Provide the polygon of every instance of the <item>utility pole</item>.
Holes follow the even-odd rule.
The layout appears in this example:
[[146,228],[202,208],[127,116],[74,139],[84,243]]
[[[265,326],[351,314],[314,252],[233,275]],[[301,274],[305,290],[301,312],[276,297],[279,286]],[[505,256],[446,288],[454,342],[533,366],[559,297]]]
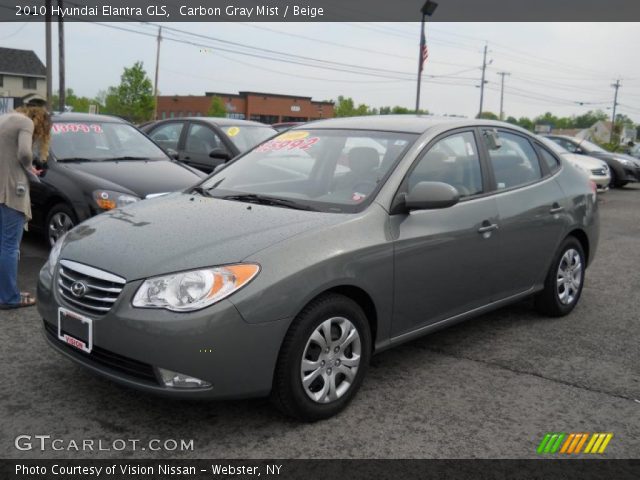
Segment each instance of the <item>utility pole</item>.
[[52,0],[45,0],[45,6],[46,10],[45,17],[45,38],[46,60],[46,98],[47,108],[51,110],[53,108],[52,101],[52,60],[51,31],[51,12]]
[[615,90],[613,106],[612,117],[612,124],[610,134],[609,143],[613,143],[613,137],[615,126],[616,112],[618,93],[619,88],[621,87],[619,78],[618,80],[617,78],[616,83],[615,83],[611,85]]
[[500,115],[499,119],[502,121],[504,118],[504,112],[503,108],[504,100],[504,84],[505,76],[509,76],[511,74],[507,72],[497,72],[499,73],[497,74],[501,76],[501,85],[500,106]]
[[158,97],[158,84],[159,72],[160,50],[161,42],[162,38],[161,34],[162,30],[162,26],[158,28],[157,45],[156,66],[155,69],[154,92],[154,110],[153,119],[157,121]]
[[[58,18],[59,49],[59,111],[64,113],[65,109],[66,100],[65,69],[65,57],[64,34],[64,20],[61,14]],[[58,0],[58,4],[61,12],[63,9],[63,0]]]
[[480,89],[480,106],[478,116],[479,119],[483,110],[484,88],[486,82],[485,79],[485,75],[487,63],[487,57],[488,45],[485,43],[483,57],[482,73]]

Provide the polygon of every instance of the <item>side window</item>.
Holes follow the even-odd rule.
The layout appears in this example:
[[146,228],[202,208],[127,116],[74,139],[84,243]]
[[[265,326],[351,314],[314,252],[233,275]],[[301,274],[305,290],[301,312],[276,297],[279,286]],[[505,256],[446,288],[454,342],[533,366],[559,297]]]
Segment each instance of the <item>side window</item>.
[[487,146],[498,190],[511,188],[529,183],[542,178],[541,170],[537,155],[533,147],[527,139],[521,136],[501,131],[499,131],[499,137],[501,141],[501,147],[492,150],[488,144]]
[[552,173],[560,168],[560,164],[559,160],[542,146],[538,145],[541,156],[543,160],[546,164],[550,172]]
[[185,151],[196,154],[207,155],[212,151],[216,149],[226,149],[219,137],[212,129],[204,125],[198,124],[191,124],[186,140],[185,147]]
[[456,133],[440,140],[432,146],[429,150],[420,160],[408,177],[408,186],[410,190],[418,183],[424,181],[433,181],[446,183],[456,188],[462,198],[483,192],[481,169],[477,146],[472,132]]
[[163,125],[153,130],[148,136],[164,149],[172,149],[177,151],[180,137],[184,124],[181,122],[172,122]]

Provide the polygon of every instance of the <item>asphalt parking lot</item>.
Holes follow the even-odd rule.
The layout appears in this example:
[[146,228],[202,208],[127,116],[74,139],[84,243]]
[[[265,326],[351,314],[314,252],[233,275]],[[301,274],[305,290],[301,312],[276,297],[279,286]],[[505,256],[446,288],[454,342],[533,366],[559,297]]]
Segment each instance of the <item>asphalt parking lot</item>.
[[[540,318],[526,301],[407,344],[374,357],[365,385],[350,407],[336,418],[314,424],[298,424],[280,416],[265,399],[228,402],[199,402],[168,400],[128,390],[96,377],[48,348],[42,334],[42,323],[35,309],[1,313],[0,364],[3,387],[0,393],[0,456],[7,458],[120,458],[124,456],[142,458],[427,458],[536,458],[536,447],[546,432],[612,432],[614,436],[605,454],[607,458],[640,458],[640,273],[640,186],[607,192],[601,199],[601,241],[595,262],[588,271],[583,298],[571,316],[558,319]],[[13,445],[16,435],[47,435],[68,440],[97,439],[195,439],[193,452],[110,451],[77,453],[73,451],[17,451]],[[23,244],[20,280],[22,288],[34,291],[37,274],[48,252],[39,238],[27,235]]]

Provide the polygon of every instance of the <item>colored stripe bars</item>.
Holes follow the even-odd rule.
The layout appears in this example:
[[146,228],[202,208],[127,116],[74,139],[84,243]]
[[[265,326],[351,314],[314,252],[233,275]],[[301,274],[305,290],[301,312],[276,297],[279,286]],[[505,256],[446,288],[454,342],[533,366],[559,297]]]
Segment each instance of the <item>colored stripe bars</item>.
[[553,454],[557,453],[564,454],[577,454],[581,453],[590,454],[603,454],[613,436],[613,433],[547,433],[542,440],[537,449],[537,454]]

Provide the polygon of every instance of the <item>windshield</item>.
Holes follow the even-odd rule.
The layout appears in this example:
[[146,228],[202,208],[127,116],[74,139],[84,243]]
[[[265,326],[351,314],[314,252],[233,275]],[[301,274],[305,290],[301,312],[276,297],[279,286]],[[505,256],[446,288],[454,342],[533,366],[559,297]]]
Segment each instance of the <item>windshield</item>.
[[396,162],[417,138],[415,134],[388,132],[345,130],[289,130],[253,150],[208,179],[202,186],[202,190],[215,197],[233,196],[238,201],[241,194],[251,194],[293,201],[299,205],[326,212],[355,212],[363,209]]
[[607,151],[595,144],[586,140],[581,140],[583,141],[580,141],[579,145],[584,151],[589,152],[600,152],[607,153]]
[[122,123],[100,122],[55,122],[52,127],[51,151],[58,161],[73,160],[79,160],[100,161],[112,159],[134,160],[167,159],[166,154],[144,135],[129,124]]
[[229,138],[240,151],[240,152],[244,152],[252,148],[278,132],[274,129],[267,126],[246,126],[220,126],[225,135]]

